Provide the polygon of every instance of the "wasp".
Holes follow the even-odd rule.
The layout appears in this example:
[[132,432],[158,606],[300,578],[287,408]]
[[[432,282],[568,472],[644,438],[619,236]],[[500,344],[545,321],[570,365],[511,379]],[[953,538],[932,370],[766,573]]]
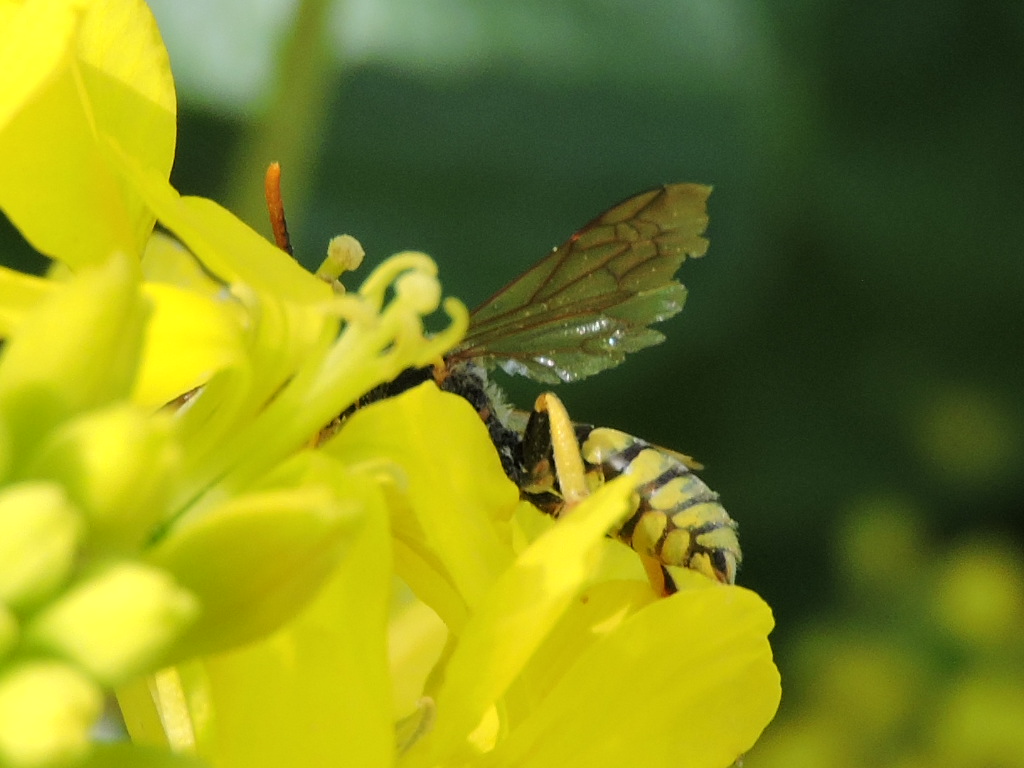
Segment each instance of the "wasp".
[[690,569],[731,585],[742,557],[734,521],[694,470],[701,468],[692,459],[616,430],[573,423],[557,395],[543,393],[528,416],[509,407],[501,390],[488,379],[487,370],[496,366],[544,383],[572,382],[621,363],[626,354],[660,342],[664,337],[649,326],[681,311],[687,291],[673,276],[686,258],[705,254],[706,202],[710,188],[694,184],[672,184],[631,197],[592,220],[541,261],[472,311],[467,337],[439,365],[405,371],[393,381],[376,388],[361,399],[361,405],[388,397],[429,380],[469,401],[483,418],[507,475],[520,488],[521,496],[555,519],[568,512],[594,488],[620,475],[631,475],[637,486],[627,521],[610,534],[637,551],[656,590],[667,595],[677,590],[672,569]]
[[[576,381],[622,363],[627,354],[661,342],[665,337],[650,326],[680,312],[688,292],[674,277],[685,259],[703,256],[708,248],[706,203],[711,188],[696,184],[670,184],[635,195],[595,217],[537,264],[471,311],[468,335],[440,364],[404,371],[392,381],[375,387],[321,432],[321,440],[333,433],[353,410],[429,381],[467,400],[483,418],[507,476],[519,487],[521,497],[558,519],[602,483],[628,474],[637,484],[629,516],[611,535],[632,548],[640,557],[655,591],[668,595],[677,590],[672,570],[688,569],[732,585],[742,558],[735,522],[695,471],[702,468],[689,457],[616,430],[572,422],[559,398],[548,391],[539,397],[529,415],[511,408],[486,372],[496,366],[547,384]],[[280,193],[280,167],[275,163],[268,169],[264,187],[277,246],[292,254]]]

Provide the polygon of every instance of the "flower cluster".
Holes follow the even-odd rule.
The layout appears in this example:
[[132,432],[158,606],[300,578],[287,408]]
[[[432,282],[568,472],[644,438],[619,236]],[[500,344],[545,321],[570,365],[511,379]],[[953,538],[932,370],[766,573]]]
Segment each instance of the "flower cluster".
[[1024,612],[1024,554],[1005,539],[981,531],[939,543],[928,539],[923,510],[902,496],[882,492],[859,499],[852,507],[833,560],[845,595],[831,617],[820,617],[795,636],[790,707],[744,762],[755,768],[796,768],[822,766],[1024,766]]
[[[650,764],[726,766],[751,746],[778,706],[779,686],[767,640],[772,615],[754,593],[699,579],[669,599],[655,600],[628,551],[603,536],[622,517],[631,486],[612,482],[555,525],[519,501],[476,414],[467,403],[428,385],[358,411],[330,438],[321,430],[372,387],[439,358],[464,334],[468,314],[458,301],[442,299],[434,263],[421,253],[396,254],[349,293],[310,273],[212,201],[181,196],[167,183],[175,137],[175,97],[167,57],[152,17],[141,0],[0,0],[0,207],[34,248],[54,261],[45,278],[0,269],[0,764],[33,766],[109,760],[121,765],[273,765]],[[115,692],[131,743],[98,744],[91,731],[110,692]],[[438,334],[425,334],[423,319],[443,306],[450,324]]]

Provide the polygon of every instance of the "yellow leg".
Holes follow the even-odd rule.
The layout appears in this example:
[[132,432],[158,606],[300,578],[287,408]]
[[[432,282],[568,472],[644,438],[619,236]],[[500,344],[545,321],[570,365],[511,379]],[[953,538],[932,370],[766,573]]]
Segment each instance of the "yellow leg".
[[539,396],[535,404],[535,410],[548,414],[555,467],[562,495],[567,509],[584,499],[588,495],[585,478],[585,471],[579,445],[576,439],[574,426],[563,404],[557,396],[551,393],[544,393]]
[[660,561],[653,557],[640,554],[640,558],[649,582],[657,595],[664,598],[676,590],[670,588],[666,581],[665,571]]
[[[534,407],[538,413],[546,413],[549,421],[550,440],[557,478],[564,504],[561,508],[561,513],[568,511],[588,495],[585,469],[574,426],[564,406],[558,397],[551,393],[544,393],[538,397]],[[650,555],[638,553],[649,581],[656,594],[661,598],[670,594],[676,590],[666,578],[666,572],[658,559]]]

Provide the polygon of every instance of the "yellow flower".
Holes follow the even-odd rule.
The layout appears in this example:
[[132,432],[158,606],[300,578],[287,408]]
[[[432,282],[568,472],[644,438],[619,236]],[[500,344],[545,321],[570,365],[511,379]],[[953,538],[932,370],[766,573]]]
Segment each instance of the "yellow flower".
[[[0,754],[9,764],[40,764],[82,750],[88,729],[102,708],[101,686],[115,684],[153,666],[198,613],[196,599],[166,572],[146,562],[138,549],[146,528],[166,516],[167,506],[160,504],[176,446],[164,416],[147,414],[126,399],[137,359],[145,313],[128,261],[117,257],[102,269],[87,269],[73,280],[55,285],[7,338],[0,363],[0,409],[5,459],[0,480],[0,595],[15,630],[0,662],[0,700],[8,711],[22,713],[18,718],[0,718]],[[140,507],[125,487],[138,488]]]
[[690,586],[669,599],[656,600],[634,558],[632,578],[602,571],[602,561],[628,550],[603,535],[621,519],[632,487],[609,484],[558,523],[538,526],[542,532],[520,549],[511,544],[537,527],[538,512],[527,505],[515,505],[515,489],[503,479],[499,461],[474,413],[461,400],[435,392],[428,386],[402,396],[404,411],[368,409],[356,415],[327,450],[367,461],[376,451],[405,458],[403,466],[421,468],[407,473],[408,506],[395,508],[396,572],[436,611],[447,627],[448,644],[422,691],[433,703],[422,713],[433,721],[398,760],[404,765],[624,765],[728,765],[752,745],[778,705],[778,680],[766,638],[772,620],[766,606],[746,589],[721,586],[695,574]]
[[[631,552],[604,536],[626,512],[627,478],[602,488],[556,525],[519,501],[477,414],[466,402],[429,384],[357,411],[333,437],[315,446],[314,436],[365,393],[410,367],[429,365],[458,341],[468,322],[463,305],[448,299],[449,328],[428,338],[422,319],[442,305],[435,265],[423,254],[399,253],[370,274],[357,291],[339,294],[210,200],[180,196],[167,182],[174,140],[174,95],[165,52],[149,11],[140,0],[0,0],[0,174],[0,206],[33,246],[56,261],[46,279],[0,269],[0,670],[0,763],[24,766],[51,764],[93,752],[119,765],[152,764],[148,746],[196,755],[211,766],[348,765],[728,765],[751,746],[778,706],[779,684],[767,641],[771,612],[754,594],[697,577],[671,598],[655,601]],[[134,747],[97,747],[88,732],[109,689],[115,688]],[[157,220],[177,239],[151,234]]]
[[[791,650],[797,681],[793,704],[744,762],[757,768],[801,768],[805,766],[1024,766],[1024,676],[1021,671],[1024,606],[1024,557],[1006,541],[981,532],[946,543],[929,540],[921,511],[904,499],[885,494],[860,500],[853,508],[840,560],[849,598],[831,614],[800,632]],[[911,564],[903,578],[894,579],[891,560]]]
[[[779,682],[767,641],[772,615],[750,591],[718,584],[698,575],[671,599],[656,599],[636,562],[631,576],[610,578],[601,561],[627,549],[603,535],[624,512],[629,486],[609,484],[557,524],[538,524],[539,512],[517,502],[517,489],[505,479],[482,423],[468,404],[427,384],[356,413],[322,450],[355,471],[377,472],[383,480],[391,519],[370,518],[331,583],[307,609],[267,640],[181,666],[165,680],[167,709],[150,714],[152,724],[173,719],[189,744],[214,765],[272,766],[283,762],[405,766],[622,764],[728,766],[753,744],[779,704]],[[420,597],[393,603],[390,574],[395,573]],[[527,527],[544,531],[521,548]]]
[[147,6],[141,2],[90,2],[86,0],[4,0],[0,5],[0,147],[0,206],[36,249],[76,267],[105,261],[111,252],[138,253],[149,236],[154,215],[107,161],[108,143],[118,147],[142,167],[166,178],[172,164],[175,138],[175,95],[167,55]]
[[[313,435],[367,389],[440,354],[465,329],[465,310],[449,303],[459,322],[427,342],[420,317],[437,309],[440,295],[431,261],[415,253],[392,260],[369,277],[361,293],[341,297],[211,201],[180,197],[165,180],[173,151],[174,101],[167,58],[149,11],[140,1],[48,2],[0,3],[1,62],[6,73],[0,93],[0,205],[29,241],[58,262],[46,280],[0,268],[0,330],[5,338],[0,374],[0,707],[11,716],[0,721],[0,762],[27,766],[80,756],[106,687],[124,684],[168,661],[231,647],[268,633],[302,608],[328,579],[368,512],[382,507],[375,482],[306,447]],[[156,217],[189,246],[190,254],[148,234]],[[160,406],[200,385],[183,407],[162,410]]]

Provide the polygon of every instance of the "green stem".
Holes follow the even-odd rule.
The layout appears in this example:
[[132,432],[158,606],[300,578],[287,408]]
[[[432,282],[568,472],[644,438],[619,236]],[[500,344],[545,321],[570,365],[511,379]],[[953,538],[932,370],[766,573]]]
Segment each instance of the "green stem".
[[292,28],[284,41],[278,59],[277,78],[268,104],[262,115],[256,119],[239,145],[232,164],[227,195],[228,207],[244,221],[272,239],[263,194],[263,176],[268,164],[275,160],[281,163],[287,210],[293,224],[300,216],[309,187],[315,158],[332,93],[338,80],[338,68],[333,64],[327,27],[328,14],[336,4],[333,0],[301,0],[296,11]]

